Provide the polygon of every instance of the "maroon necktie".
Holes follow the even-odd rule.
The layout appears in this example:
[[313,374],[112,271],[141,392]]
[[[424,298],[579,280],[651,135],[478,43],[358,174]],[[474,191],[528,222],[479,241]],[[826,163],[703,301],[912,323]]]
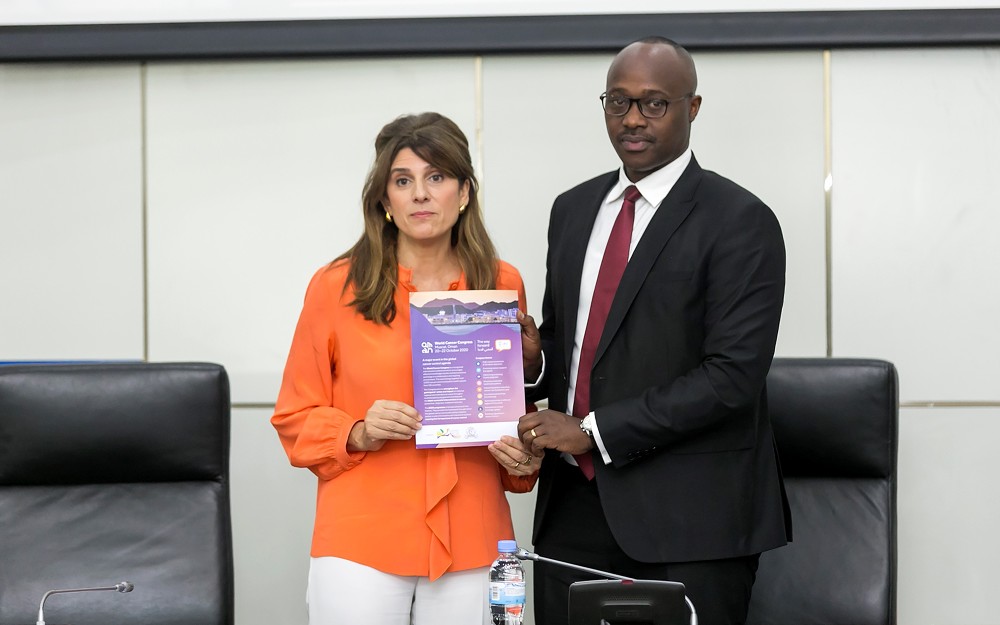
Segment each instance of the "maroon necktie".
[[[642,196],[634,185],[628,187],[625,191],[623,204],[614,224],[607,244],[595,287],[582,347],[581,348],[574,396],[573,415],[582,419],[590,413],[590,392],[591,372],[597,347],[603,331],[613,299],[627,264],[635,212],[635,201]],[[594,477],[593,461],[590,453],[574,456],[589,481]]]

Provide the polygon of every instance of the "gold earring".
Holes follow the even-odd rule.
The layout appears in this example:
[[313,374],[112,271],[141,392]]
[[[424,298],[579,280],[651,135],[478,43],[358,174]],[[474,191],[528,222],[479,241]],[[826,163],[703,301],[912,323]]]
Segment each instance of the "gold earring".
[[386,210],[385,213],[385,218],[388,223],[392,223],[393,219],[390,213]]
[[463,214],[465,212],[466,206],[467,205],[463,204],[459,207],[459,211],[458,209],[459,214]]

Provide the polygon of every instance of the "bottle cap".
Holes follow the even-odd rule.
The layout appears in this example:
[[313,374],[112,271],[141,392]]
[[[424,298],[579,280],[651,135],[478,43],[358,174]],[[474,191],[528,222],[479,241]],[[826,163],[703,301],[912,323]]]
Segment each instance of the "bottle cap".
[[513,553],[517,551],[517,544],[515,540],[499,540],[498,543],[498,552],[503,553]]

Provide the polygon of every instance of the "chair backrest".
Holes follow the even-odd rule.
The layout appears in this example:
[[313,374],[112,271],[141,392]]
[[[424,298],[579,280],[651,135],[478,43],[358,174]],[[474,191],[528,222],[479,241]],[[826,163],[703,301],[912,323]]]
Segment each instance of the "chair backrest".
[[111,586],[126,579],[135,585],[132,593],[93,592],[52,596],[45,604],[46,622],[79,625],[130,623],[149,625],[233,625],[233,576],[228,467],[230,424],[229,386],[225,370],[217,364],[121,364],[40,365],[0,367],[0,624],[35,623],[41,595],[51,589]]
[[769,409],[793,519],[793,543],[762,555],[752,596],[748,625],[894,625],[896,620],[896,486],[898,403],[897,373],[893,365],[885,361],[841,358],[811,359],[776,358],[767,379]]

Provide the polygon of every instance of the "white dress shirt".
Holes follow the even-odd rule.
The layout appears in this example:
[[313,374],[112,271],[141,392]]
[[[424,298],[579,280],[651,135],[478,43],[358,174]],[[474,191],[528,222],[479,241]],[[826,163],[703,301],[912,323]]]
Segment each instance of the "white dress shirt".
[[[626,188],[634,184],[642,195],[635,204],[635,215],[629,251],[629,259],[663,200],[674,186],[690,162],[693,152],[689,148],[668,165],[651,173],[635,184],[626,177],[623,169],[619,169],[619,180],[610,190],[598,212],[587,247],[581,278],[577,321],[571,360],[567,404],[567,412],[572,414],[580,354],[589,317],[593,295],[604,254],[613,226],[622,207]],[[587,417],[593,425],[594,440],[606,464],[610,464],[611,459],[600,438],[599,425],[594,411]],[[571,455],[563,454],[571,463],[576,464]]]

